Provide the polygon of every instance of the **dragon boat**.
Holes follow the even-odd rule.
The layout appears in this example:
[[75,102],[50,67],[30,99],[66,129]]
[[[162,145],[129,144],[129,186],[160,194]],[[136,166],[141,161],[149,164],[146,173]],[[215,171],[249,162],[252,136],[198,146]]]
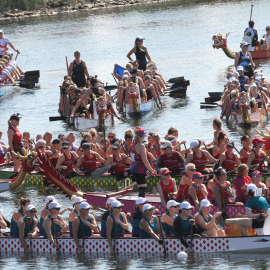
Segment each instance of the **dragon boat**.
[[[253,251],[269,251],[270,247],[270,235],[257,235],[245,237],[241,236],[237,237],[208,237],[194,238],[192,243],[194,251],[199,254],[201,253],[230,252]],[[112,242],[115,246],[115,252],[122,254],[147,254],[145,253],[154,254],[164,254],[164,248],[153,239],[145,238],[134,238],[129,235],[125,236],[127,237],[115,239],[117,240]],[[102,237],[97,237],[93,237],[84,239],[84,251],[86,253],[100,254],[105,253],[109,254],[110,251],[107,239]],[[57,253],[58,251],[49,241],[48,239],[40,238],[32,238],[30,247],[30,239],[24,239],[30,251],[41,253]],[[24,250],[18,238],[4,237],[0,237],[0,243],[1,251],[14,253],[19,252],[23,252]],[[60,252],[63,254],[77,253],[78,251],[74,240],[68,236],[58,239],[60,247]],[[164,238],[167,255],[168,254],[176,254],[182,251],[186,251],[186,249],[181,243],[179,239],[173,238]],[[79,239],[80,246],[82,247],[83,239]],[[187,238],[186,242],[190,245],[191,240]]]
[[138,108],[134,109],[134,108],[133,104],[128,104],[128,103],[125,105],[126,109],[126,113],[133,113],[137,112],[142,113],[146,113],[155,110],[157,107],[156,101],[153,99],[150,100],[144,103],[138,104]]
[[[235,59],[236,52],[233,52],[228,48],[227,43],[227,37],[228,37],[230,33],[231,32],[227,33],[225,37],[222,36],[222,33],[217,34],[219,35],[214,35],[212,39],[214,43],[213,46],[214,49],[219,49],[221,48],[224,52],[226,56],[232,59]],[[261,59],[270,58],[270,48],[265,43],[264,45],[260,45],[253,47],[250,46],[249,49],[250,54],[251,52],[252,58],[253,59]],[[248,40],[244,40],[250,43],[250,38],[248,37],[244,37],[244,39],[248,38]]]

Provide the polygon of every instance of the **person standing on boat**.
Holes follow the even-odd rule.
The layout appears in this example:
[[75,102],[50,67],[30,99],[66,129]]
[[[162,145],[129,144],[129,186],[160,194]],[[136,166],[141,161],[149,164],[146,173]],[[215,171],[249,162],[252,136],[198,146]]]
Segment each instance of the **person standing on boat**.
[[112,245],[112,238],[118,237],[123,237],[125,233],[125,230],[128,230],[129,225],[127,221],[126,215],[123,211],[122,213],[121,211],[124,205],[120,202],[116,200],[112,202],[111,207],[111,214],[108,216],[106,224],[107,236],[107,238],[111,253],[115,253],[114,252]]
[[145,197],[146,189],[147,189],[146,178],[145,179],[147,170],[152,174],[150,175],[156,176],[157,174],[156,170],[153,170],[147,158],[146,150],[145,146],[143,142],[147,133],[144,129],[138,127],[135,133],[136,133],[134,141],[135,141],[135,145],[132,148],[131,152],[132,162],[130,170],[133,176],[134,177],[139,189],[139,197]]
[[[265,139],[259,138],[260,137],[256,137],[252,140],[253,148],[253,149],[249,155],[249,157],[247,163],[247,164],[250,169],[254,168],[255,167],[251,165],[258,165],[261,161],[266,155],[262,148],[265,142],[266,142]],[[256,169],[260,171],[261,172],[267,172],[267,169],[264,169],[263,166],[263,161]],[[265,161],[270,162],[270,158],[267,156],[265,159]]]
[[203,175],[199,172],[195,172],[192,177],[192,179],[194,183],[189,187],[188,192],[189,197],[189,201],[193,206],[194,204],[199,211],[200,208],[200,203],[207,195],[208,194],[206,186],[203,183],[204,175]]
[[166,235],[166,237],[175,237],[173,224],[179,210],[179,207],[180,203],[179,203],[174,200],[169,200],[167,203],[166,207],[166,211],[162,216],[160,222],[161,220],[162,227]]
[[268,47],[269,45],[270,47],[270,26],[267,26],[266,29],[266,34],[264,35],[263,36],[264,39],[266,39]]
[[158,184],[158,190],[160,198],[162,204],[166,209],[167,203],[169,200],[174,198],[177,194],[177,190],[176,183],[174,178],[171,178],[171,171],[167,168],[161,168],[160,170],[160,174],[161,178]]
[[238,66],[242,66],[244,71],[244,75],[249,77],[250,78],[254,75],[252,67],[256,68],[255,67],[255,65],[252,59],[252,57],[250,53],[248,51],[248,47],[250,44],[244,41],[243,40],[240,44],[240,48],[242,49],[240,52],[236,53],[235,58],[235,70],[236,68],[236,71]]
[[252,181],[250,177],[248,175],[249,169],[247,165],[246,164],[242,164],[238,166],[237,175],[234,179],[233,184],[233,188],[235,189],[236,199],[235,197],[235,202],[239,204],[245,204],[246,202],[246,190],[248,185],[252,183]]
[[151,59],[148,53],[147,47],[143,46],[143,40],[145,40],[145,39],[141,37],[137,37],[135,41],[135,45],[133,49],[128,53],[127,57],[130,61],[135,62],[131,57],[132,54],[134,53],[136,56],[136,62],[140,63],[139,64],[139,69],[143,70],[144,71],[146,70],[147,58],[149,62]]
[[17,114],[13,114],[10,118],[8,122],[9,127],[8,130],[7,135],[8,133],[8,139],[9,149],[12,155],[14,164],[14,172],[18,172],[21,166],[20,160],[14,155],[13,156],[12,151],[21,155],[24,156],[24,154],[22,150],[22,135],[19,130],[18,127],[20,119],[19,114],[18,112]]
[[247,218],[241,218],[237,220],[238,226],[243,236],[249,236],[249,234],[246,228],[263,228],[265,220],[268,216],[267,211],[268,213],[269,206],[267,201],[264,197],[260,196],[255,196],[256,191],[257,189],[256,185],[252,184],[247,185],[247,190],[249,198],[246,205],[246,212]]
[[257,30],[253,28],[255,24],[253,20],[249,21],[249,27],[245,29],[244,34],[244,36],[246,36],[250,38],[251,40],[251,46],[254,47],[260,44],[264,44],[265,39],[259,39],[258,37]]
[[8,46],[10,46],[13,50],[19,54],[20,54],[19,50],[16,50],[12,43],[10,42],[8,38],[4,36],[4,34],[3,30],[0,30],[0,58],[2,58],[5,54],[6,51],[8,51]]
[[245,164],[247,164],[248,159],[251,152],[252,151],[252,147],[250,145],[250,140],[249,136],[245,135],[241,138],[241,142],[243,146],[243,147],[240,151],[240,161]]
[[33,205],[28,205],[26,209],[26,215],[21,218],[18,222],[19,234],[19,239],[21,244],[24,249],[25,252],[29,252],[29,250],[24,239],[27,238],[31,238],[36,237],[37,233],[37,230],[38,220],[35,216],[37,212],[36,207]]
[[183,157],[179,152],[172,150],[172,146],[171,142],[167,141],[166,141],[162,144],[161,148],[163,149],[163,153],[158,157],[156,165],[155,164],[155,169],[158,171],[162,168],[166,167],[172,170],[172,175],[179,175],[181,174],[180,165],[183,167],[185,162]]
[[53,238],[57,236],[57,237],[61,237],[62,236],[62,232],[66,232],[68,229],[68,225],[60,214],[59,212],[60,212],[61,205],[58,204],[58,202],[54,201],[50,203],[48,207],[50,211],[50,214],[45,218],[43,222],[44,234],[44,238],[48,238],[50,242],[56,249],[60,249],[60,245],[55,242]]
[[209,237],[220,237],[225,236],[225,234],[224,230],[219,230],[215,222],[215,219],[223,213],[221,212],[216,212],[213,216],[209,213],[212,205],[207,199],[203,199],[200,203],[200,207],[199,211],[195,216],[195,221],[198,227],[198,233],[205,235]]
[[192,248],[188,245],[185,238],[191,235],[191,226],[193,230],[193,234],[196,234],[198,229],[195,223],[194,217],[190,214],[193,207],[194,206],[191,206],[189,202],[185,201],[180,204],[180,206],[179,215],[175,218],[173,224],[174,230],[174,234],[176,238],[180,239],[182,245],[184,245],[188,252],[192,252]]
[[188,200],[189,197],[188,192],[189,187],[193,184],[192,176],[196,170],[195,164],[191,163],[188,163],[185,168],[186,172],[186,174],[182,176],[180,181],[177,195],[175,200],[179,202],[186,201],[184,200]]
[[[233,193],[230,182],[228,181],[227,180],[227,175],[226,170],[221,167],[219,167],[216,172],[215,174],[217,178],[218,182],[216,182],[213,188],[214,196],[215,194],[215,201],[218,207],[219,211],[221,211],[223,212],[223,208],[224,204],[226,204],[231,203],[229,197],[233,197]],[[224,216],[225,214],[224,212],[224,214],[222,213]],[[225,218],[224,221],[226,218],[225,216]]]
[[75,59],[72,63],[71,61],[68,72],[68,75],[71,76],[72,80],[77,86],[77,87],[82,88],[86,86],[86,78],[85,76],[89,77],[89,73],[88,72],[86,63],[80,59],[80,52],[78,51],[77,50],[74,54]]
[[98,225],[97,225],[95,217],[91,214],[90,213],[90,206],[87,202],[83,202],[79,204],[80,215],[79,213],[75,218],[73,222],[72,230],[72,234],[79,253],[83,253],[84,251],[82,247],[80,246],[79,239],[86,238],[88,238],[92,236],[92,230],[96,233],[98,233]]

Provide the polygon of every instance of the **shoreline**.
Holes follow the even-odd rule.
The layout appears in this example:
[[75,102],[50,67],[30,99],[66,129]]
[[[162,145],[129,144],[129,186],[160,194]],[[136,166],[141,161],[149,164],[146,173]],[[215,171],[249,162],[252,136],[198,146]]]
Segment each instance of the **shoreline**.
[[143,4],[157,3],[170,1],[172,0],[122,0],[118,1],[110,0],[94,0],[93,3],[86,3],[68,4],[62,0],[55,2],[49,6],[43,7],[39,9],[35,10],[24,10],[26,11],[16,9],[12,10],[4,11],[0,12],[0,21],[13,20],[17,20],[34,17],[45,16],[51,16],[79,12],[109,8],[113,8],[131,6]]

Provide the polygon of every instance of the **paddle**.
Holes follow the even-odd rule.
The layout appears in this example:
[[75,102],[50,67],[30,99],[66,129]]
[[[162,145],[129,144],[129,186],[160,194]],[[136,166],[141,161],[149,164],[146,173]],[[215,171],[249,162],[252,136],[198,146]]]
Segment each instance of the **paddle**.
[[253,5],[251,5],[251,9],[250,20],[251,22],[252,15]]
[[14,162],[9,162],[11,163],[4,163],[0,164],[0,167],[11,166],[15,165],[14,164]]
[[15,60],[16,62],[19,52],[18,50],[15,58]]
[[84,249],[85,235],[85,223],[83,226],[83,238],[82,245],[82,249]]
[[255,168],[259,167],[262,163],[263,161],[264,163],[264,161],[270,153],[270,150],[265,156],[259,163],[251,166],[252,168],[254,166]]
[[[105,166],[104,166],[97,170],[91,173],[91,176],[93,180],[97,179],[98,178],[106,172],[113,166],[111,165],[107,165]],[[124,158],[117,162],[116,163],[116,164],[130,157],[128,156]]]
[[[67,168],[71,166],[73,164],[79,159],[84,155],[82,155],[77,158],[67,166],[66,165]],[[58,170],[60,173],[63,173],[64,169],[63,170],[62,168]],[[71,154],[72,156],[72,153]]]
[[190,247],[192,250],[193,246],[193,226],[191,223],[191,234],[190,239],[191,237]]
[[160,228],[160,232],[162,239],[164,251],[164,255],[166,256],[166,245],[164,239],[163,230],[160,218],[160,215],[158,215],[159,222]]
[[263,94],[262,95],[261,87],[258,89],[260,89],[260,93],[263,101],[264,108],[266,112],[267,117],[267,121],[269,118],[267,108],[266,104],[267,104],[265,101]]
[[[57,245],[59,245],[58,240],[57,234],[55,226],[54,218],[52,217],[50,217],[52,223],[54,228],[56,241]],[[60,246],[58,250],[59,256],[60,254]]]
[[53,121],[66,120],[66,118],[69,118],[66,116],[51,116],[53,117],[49,117],[49,121]]
[[185,150],[186,150],[185,154],[185,158],[187,158],[187,150],[185,142],[184,144]]
[[216,161],[212,161],[212,162],[205,163],[203,164],[195,165],[195,167],[205,166],[206,165],[216,163]]
[[115,230],[114,241],[114,254],[116,250],[116,243],[117,229],[117,224],[118,223],[114,222],[115,226]]
[[223,210],[221,217],[222,221],[223,221],[224,229],[225,229],[224,221],[226,221],[227,217],[226,206],[225,197],[225,193],[223,188],[222,187],[223,202],[224,203]]
[[[30,222],[29,222],[31,218],[32,217],[26,217],[29,231],[30,233]],[[30,241],[30,252],[32,252],[32,239],[33,238],[29,237]]]
[[65,56],[66,60],[67,72],[68,75],[68,61],[67,56]]
[[109,114],[113,116],[114,116],[120,120],[121,120],[126,123],[130,123],[132,121],[130,119],[126,119],[126,120],[112,113],[108,112],[107,113]]
[[234,148],[237,152],[240,156],[240,153],[234,145]]

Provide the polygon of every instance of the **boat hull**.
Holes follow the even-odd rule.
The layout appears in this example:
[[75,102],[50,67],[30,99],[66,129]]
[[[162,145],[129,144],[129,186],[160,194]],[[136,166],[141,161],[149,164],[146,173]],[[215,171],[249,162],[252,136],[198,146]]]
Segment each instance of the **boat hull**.
[[[74,123],[75,127],[79,130],[84,130],[84,131],[91,128],[95,127],[99,127],[99,121],[96,119],[92,119],[79,117],[75,117]],[[105,120],[105,126],[106,126],[110,127],[112,124],[112,118],[109,114]]]
[[[144,113],[145,113],[155,110],[157,107],[156,103],[154,99],[153,99],[151,100],[150,100],[144,103],[140,104],[139,105],[139,111],[137,112]],[[133,109],[132,104],[128,104],[127,102],[126,107],[126,113],[136,113]]]
[[9,93],[13,90],[14,90],[15,87],[11,84],[7,84],[5,85],[0,87],[0,97],[5,95]]
[[[249,123],[251,124],[260,122],[268,120],[267,119],[266,111],[263,109],[261,110],[253,113],[249,113]],[[245,122],[243,118],[243,116],[244,115],[240,114],[233,113],[231,114],[237,125],[238,124],[245,124]]]
[[[198,238],[194,238],[192,243],[194,251],[199,253],[220,252],[258,251],[270,251],[270,238],[269,234],[264,236],[234,237],[216,237],[210,238],[206,237]],[[145,238],[146,239],[127,237],[122,238],[118,238],[115,243],[112,241],[116,246],[115,251],[118,253],[149,253],[160,254],[164,253],[164,248],[153,239]],[[109,245],[106,238],[96,237],[84,240],[84,253],[110,253]],[[40,238],[32,238],[32,243],[31,250],[40,253],[57,253],[56,248],[50,243],[48,239]],[[4,238],[0,238],[1,252],[23,252],[24,250],[18,238],[2,237]],[[179,239],[173,238],[165,238],[166,252],[170,254],[176,254],[182,251],[186,251],[186,248],[181,243]],[[72,238],[62,238],[58,239],[60,246],[60,253],[77,253],[78,251],[75,242]],[[25,239],[27,247],[30,249],[30,239]],[[83,239],[78,239],[81,246]],[[190,239],[186,239],[187,243],[190,244]]]

